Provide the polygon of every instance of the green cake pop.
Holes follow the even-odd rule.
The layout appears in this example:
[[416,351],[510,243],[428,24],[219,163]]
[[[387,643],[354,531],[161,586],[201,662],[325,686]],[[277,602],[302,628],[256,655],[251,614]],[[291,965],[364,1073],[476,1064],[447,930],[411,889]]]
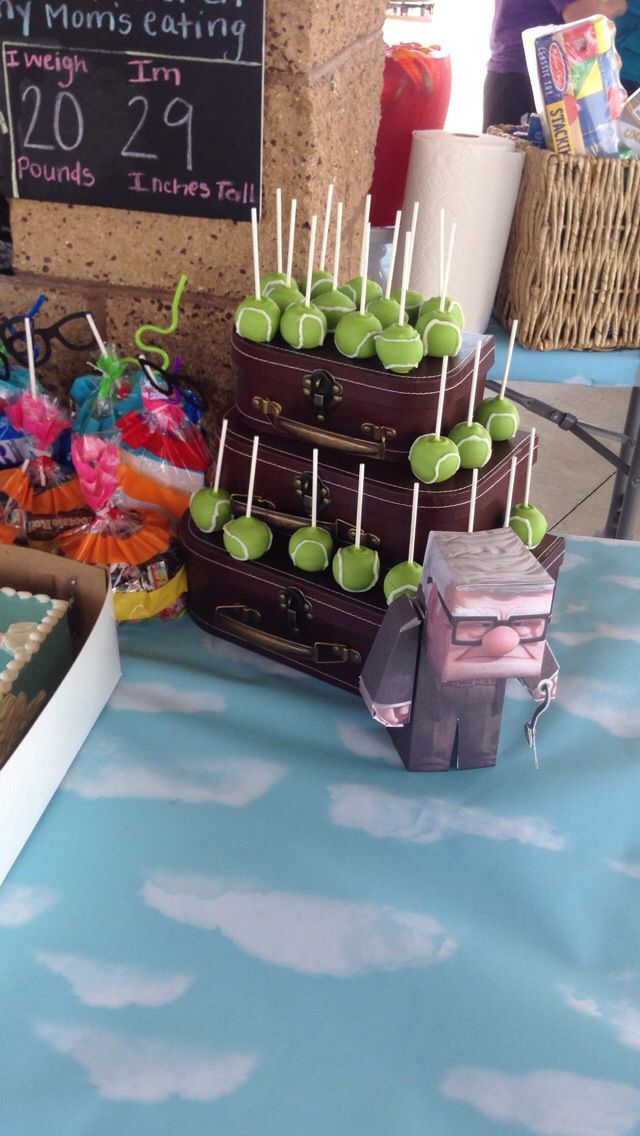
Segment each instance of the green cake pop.
[[443,357],[435,429],[434,433],[422,435],[415,440],[409,452],[409,462],[415,477],[426,484],[435,484],[446,480],[455,475],[460,465],[460,457],[458,449],[454,442],[441,434],[447,371],[448,357]]
[[[323,230],[320,252],[319,267],[312,271],[310,295],[312,299],[316,299],[321,294],[331,289],[333,285],[333,275],[325,269],[334,187],[331,183],[328,188],[325,208]],[[306,294],[307,288],[307,275],[301,281],[301,288]]]
[[[408,289],[407,291],[405,308],[410,324],[415,325],[422,304],[425,298],[422,293],[414,289]],[[393,288],[391,291],[391,298],[399,302],[401,288]]]
[[[297,204],[296,199],[292,199],[290,209],[290,219],[288,248],[286,272],[282,273],[282,279],[274,279],[270,285],[267,294],[277,305],[282,314],[291,304],[302,302],[304,297],[292,276],[292,272]],[[280,234],[278,238],[278,264],[281,265],[281,249],[282,239]],[[280,277],[280,273],[274,273],[273,277]]]
[[337,326],[343,316],[355,311],[355,304],[338,288],[343,206],[343,202],[339,202],[337,207],[336,230],[332,284],[330,289],[321,293],[317,298],[316,305],[323,313],[327,320],[327,328],[329,333],[334,333]]
[[399,315],[398,322],[387,327],[376,337],[375,344],[376,352],[385,369],[401,374],[407,374],[422,362],[423,348],[420,337],[414,328],[404,323],[407,288],[411,262],[412,243],[410,231],[406,235]]
[[269,294],[269,299],[276,303],[282,315],[290,305],[303,302],[304,297],[294,281],[290,283],[275,283]]
[[355,533],[355,543],[339,549],[332,561],[332,572],[335,580],[342,589],[351,593],[358,593],[368,591],[378,582],[380,571],[380,561],[378,553],[374,550],[361,545],[362,515],[364,491],[364,464],[359,465],[359,474]]
[[283,270],[282,247],[282,192],[280,186],[276,190],[276,256],[277,270],[266,274],[262,276],[260,281],[261,295],[269,297],[276,286],[287,283],[287,278],[286,274]]
[[[332,274],[326,271],[317,269],[313,271],[310,294],[313,300],[331,289],[333,279]],[[306,290],[307,277],[305,275],[300,281],[302,289]]]
[[400,301],[391,298],[391,287],[397,251],[400,225],[402,216],[402,210],[398,210],[396,214],[392,244],[390,255],[386,287],[383,295],[368,302],[366,306],[367,312],[375,316],[380,322],[383,329],[395,324],[409,321],[405,311],[405,319],[400,321]]
[[483,401],[477,408],[474,416],[476,421],[486,428],[494,441],[505,441],[514,437],[519,425],[520,417],[516,404],[505,396],[507,382],[516,336],[518,321],[514,319],[512,327],[499,394]]
[[281,336],[295,349],[314,349],[323,344],[327,331],[327,321],[323,312],[311,303],[311,292],[312,270],[316,238],[317,218],[314,214],[311,224],[306,294],[303,302],[290,305],[282,315],[280,326]]
[[339,290],[348,298],[353,302],[356,308],[360,308],[363,292],[363,280],[364,283],[365,309],[368,304],[382,295],[382,288],[377,282],[365,278],[360,275],[351,279],[341,286]]
[[[348,358],[373,358],[376,353],[376,337],[382,330],[380,322],[372,315],[367,313],[365,309],[366,299],[366,277],[364,277],[365,285],[361,290],[359,311],[345,315],[337,325],[335,333],[335,344],[337,349]],[[370,224],[367,223],[363,235],[363,244],[361,261],[365,266],[368,262],[368,257],[370,233]]]
[[260,280],[261,294],[265,297],[271,297],[275,289],[281,286],[288,284],[286,273],[274,271],[274,272],[263,275]]
[[426,355],[433,357],[456,356],[461,348],[461,328],[455,318],[446,309],[446,300],[454,246],[456,227],[454,222],[451,228],[446,266],[443,265],[444,243],[444,227],[443,214],[441,211],[441,293],[436,305],[419,316],[416,326],[422,337]]
[[197,528],[202,532],[209,533],[220,530],[232,518],[231,498],[229,493],[225,490],[220,488],[220,478],[226,437],[229,420],[225,417],[222,422],[217,458],[214,482],[213,487],[206,487],[196,490],[191,496],[189,506],[190,515]]
[[536,432],[532,427],[530,434],[524,499],[522,503],[517,504],[510,510],[509,525],[528,548],[535,548],[542,540],[548,528],[548,523],[543,513],[536,507],[530,504],[530,492],[535,444]]
[[265,522],[251,515],[257,460],[259,437],[255,435],[253,441],[252,455],[245,515],[229,521],[223,526],[223,540],[225,548],[232,558],[243,561],[258,559],[268,551],[272,542],[272,533]]
[[457,445],[460,456],[461,468],[466,469],[481,468],[489,461],[492,451],[492,443],[490,433],[480,424],[473,421],[473,417],[482,346],[482,340],[478,337],[474,358],[474,363],[468,408],[467,421],[456,424],[449,433],[449,438]]
[[383,589],[388,606],[402,594],[412,596],[416,595],[421,580],[422,566],[414,560],[419,490],[419,482],[414,482],[413,494],[408,559],[392,567],[387,573],[383,582]]
[[288,549],[291,559],[295,567],[307,572],[319,572],[328,568],[333,550],[333,540],[329,532],[317,526],[317,493],[318,471],[318,450],[314,448],[313,453],[312,478],[312,502],[311,525],[302,527],[295,531],[290,538]]
[[428,320],[423,318],[429,315],[435,311],[441,311],[452,320],[458,326],[461,331],[464,329],[464,315],[461,305],[447,296],[443,297],[436,296],[425,300],[420,309],[418,318],[422,323],[422,327],[416,326],[421,333]]
[[256,343],[270,342],[278,329],[280,321],[280,310],[273,300],[262,296],[261,292],[259,262],[257,219],[257,210],[252,207],[251,214],[255,295],[247,298],[238,305],[235,314],[235,326],[237,334]]

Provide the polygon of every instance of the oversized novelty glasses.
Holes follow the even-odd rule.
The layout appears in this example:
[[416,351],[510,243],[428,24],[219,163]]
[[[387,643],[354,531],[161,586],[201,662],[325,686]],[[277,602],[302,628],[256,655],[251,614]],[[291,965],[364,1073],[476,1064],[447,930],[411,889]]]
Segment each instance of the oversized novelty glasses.
[[[87,324],[84,312],[76,312],[64,317],[49,327],[33,327],[34,357],[39,367],[50,360],[53,344],[58,340],[65,348],[77,351],[87,351],[93,347],[94,341]],[[26,335],[23,329],[15,326],[19,317],[14,317],[0,321],[0,342],[3,358],[9,355],[22,366],[28,366],[28,357],[26,343]]]
[[550,618],[548,614],[536,614],[524,616],[515,616],[502,620],[496,617],[460,616],[452,615],[440,593],[438,592],[440,603],[452,627],[452,641],[454,645],[467,646],[481,645],[484,636],[490,631],[499,626],[508,626],[518,633],[521,642],[538,642],[544,639]]

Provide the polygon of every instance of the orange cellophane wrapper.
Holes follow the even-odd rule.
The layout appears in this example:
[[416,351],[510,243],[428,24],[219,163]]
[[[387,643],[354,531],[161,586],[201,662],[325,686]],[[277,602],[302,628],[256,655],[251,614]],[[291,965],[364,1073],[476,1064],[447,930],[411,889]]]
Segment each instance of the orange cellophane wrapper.
[[161,509],[176,521],[180,519],[189,505],[189,494],[182,493],[141,474],[125,463],[121,463],[118,467],[118,476],[120,487],[127,497],[135,501],[145,502]]
[[17,529],[11,526],[1,523],[0,524],[0,544],[4,544],[6,545],[14,543],[18,535]]
[[95,524],[90,523],[72,531],[67,532],[58,539],[58,544],[62,552],[70,558],[89,564],[104,564],[124,563],[133,565],[143,563],[168,547],[171,538],[167,519],[157,512],[137,508],[130,513],[140,524],[133,532],[120,534],[116,531],[99,531]]
[[71,476],[57,484],[41,488],[34,482],[22,466],[0,471],[0,493],[8,499],[4,510],[9,513],[15,504],[25,517],[24,523],[27,536],[43,540],[55,538],[61,532],[82,523],[91,514],[83,498],[77,477]]

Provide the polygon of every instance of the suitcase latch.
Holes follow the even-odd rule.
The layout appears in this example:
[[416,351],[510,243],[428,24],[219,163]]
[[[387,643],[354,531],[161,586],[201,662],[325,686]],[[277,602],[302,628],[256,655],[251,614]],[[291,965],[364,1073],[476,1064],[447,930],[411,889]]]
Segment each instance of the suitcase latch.
[[396,438],[396,429],[367,422],[361,424],[361,432],[364,437],[385,445]]
[[279,597],[280,607],[284,612],[289,630],[297,634],[312,619],[313,608],[311,603],[300,590],[294,587],[288,587],[280,592]]
[[329,418],[334,407],[342,401],[343,393],[342,384],[332,377],[328,371],[320,369],[304,376],[303,383],[303,393],[311,402],[313,415],[319,423],[325,423]]
[[[310,516],[312,512],[312,472],[308,471],[297,475],[294,479],[294,486],[296,494],[302,498],[304,510]],[[331,502],[331,495],[329,487],[318,477],[317,488],[317,511],[319,515]]]

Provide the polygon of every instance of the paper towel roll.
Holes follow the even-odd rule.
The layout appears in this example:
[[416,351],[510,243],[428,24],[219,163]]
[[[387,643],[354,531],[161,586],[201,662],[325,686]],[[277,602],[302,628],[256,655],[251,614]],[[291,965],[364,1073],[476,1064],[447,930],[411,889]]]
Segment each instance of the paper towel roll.
[[447,243],[451,224],[455,221],[457,226],[448,294],[463,305],[466,330],[481,332],[485,330],[490,318],[514,211],[525,155],[512,140],[492,135],[466,135],[435,131],[414,132],[404,200],[402,233],[410,227],[414,201],[420,201],[410,285],[429,297],[438,294],[440,278],[440,208],[445,209]]

